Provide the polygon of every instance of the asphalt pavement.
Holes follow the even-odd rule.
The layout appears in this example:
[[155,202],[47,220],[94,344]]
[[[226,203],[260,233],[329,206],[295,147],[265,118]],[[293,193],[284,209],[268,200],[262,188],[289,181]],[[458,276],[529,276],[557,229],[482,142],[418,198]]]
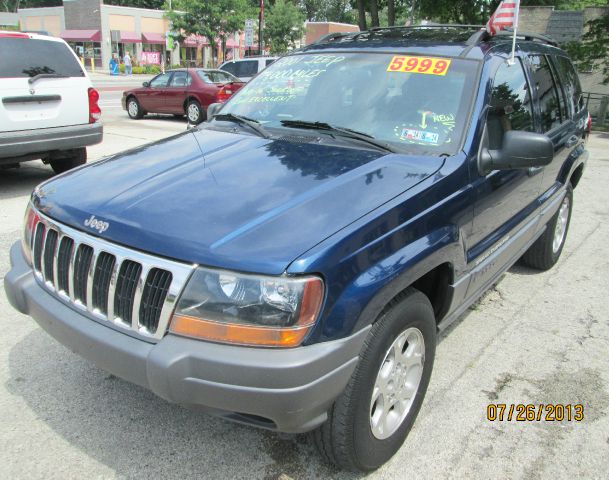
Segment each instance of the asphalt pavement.
[[[609,134],[594,134],[589,143],[590,161],[574,197],[574,209],[566,246],[557,267],[542,274],[517,265],[441,337],[429,390],[418,419],[403,448],[388,464],[368,476],[373,479],[439,478],[546,478],[550,479],[606,478],[609,467],[609,322],[606,303],[609,290]],[[0,478],[35,479],[95,478],[250,479],[359,478],[363,476],[340,472],[322,463],[305,436],[286,437],[220,420],[167,403],[147,391],[108,374],[63,347],[41,330],[30,318],[14,311],[0,290]],[[120,90],[106,89],[119,84],[99,82],[105,127],[105,143],[90,149],[90,161],[184,130],[187,122],[169,117],[153,117],[133,122],[120,107]],[[33,186],[53,175],[50,168],[37,161],[14,170],[0,170],[0,280],[9,269],[9,246],[21,236],[23,213]],[[488,404],[583,404],[584,421],[491,422],[486,418]]]

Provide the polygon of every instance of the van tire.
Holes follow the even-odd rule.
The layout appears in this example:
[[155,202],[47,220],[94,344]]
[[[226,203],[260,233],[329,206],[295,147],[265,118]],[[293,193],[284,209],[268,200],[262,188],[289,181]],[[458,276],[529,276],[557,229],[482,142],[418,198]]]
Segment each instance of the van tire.
[[[373,324],[362,349],[359,362],[345,390],[335,402],[329,413],[327,421],[311,433],[314,444],[323,458],[341,469],[365,472],[375,470],[389,460],[400,448],[413,425],[423,401],[430,378],[435,355],[436,335],[436,324],[432,305],[427,297],[418,290],[410,288],[391,303],[385,313]],[[389,430],[386,437],[380,438],[373,432],[372,419],[377,403],[373,401],[380,372],[388,365],[392,384],[392,391],[399,393],[393,372],[402,365],[395,362],[388,364],[389,354],[396,343],[406,332],[418,332],[415,337],[423,340],[422,366],[418,366],[420,377],[411,402],[403,419],[396,422],[393,431]],[[409,366],[403,372],[401,379],[411,378]],[[387,410],[393,412],[393,406]]]
[[85,164],[87,160],[87,153],[86,148],[80,148],[75,150],[73,155],[55,159],[49,161],[50,166],[56,174],[59,174]]
[[[568,184],[566,194],[556,214],[547,222],[545,232],[533,243],[521,258],[521,262],[527,266],[542,271],[548,270],[556,264],[560,257],[567,237],[573,205],[573,190],[571,184]],[[560,241],[555,243],[557,232],[562,232],[562,237]],[[562,210],[564,205],[566,205],[567,211]]]

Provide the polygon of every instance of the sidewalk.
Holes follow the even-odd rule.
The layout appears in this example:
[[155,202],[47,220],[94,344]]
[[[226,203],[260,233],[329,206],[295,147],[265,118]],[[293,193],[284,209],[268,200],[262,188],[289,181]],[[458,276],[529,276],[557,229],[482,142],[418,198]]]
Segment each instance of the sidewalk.
[[151,80],[155,75],[146,74],[138,75],[117,75],[115,76],[111,75],[106,71],[98,71],[94,72],[88,71],[88,74],[94,86],[101,91],[106,91],[121,90],[127,87],[141,86],[143,82]]

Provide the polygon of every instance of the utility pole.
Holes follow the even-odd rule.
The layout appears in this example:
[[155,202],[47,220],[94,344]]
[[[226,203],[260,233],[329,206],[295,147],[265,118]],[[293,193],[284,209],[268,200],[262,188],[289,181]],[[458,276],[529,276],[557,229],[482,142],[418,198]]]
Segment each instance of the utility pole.
[[263,41],[263,35],[264,13],[264,0],[260,0],[259,26],[259,55],[263,55],[264,42]]

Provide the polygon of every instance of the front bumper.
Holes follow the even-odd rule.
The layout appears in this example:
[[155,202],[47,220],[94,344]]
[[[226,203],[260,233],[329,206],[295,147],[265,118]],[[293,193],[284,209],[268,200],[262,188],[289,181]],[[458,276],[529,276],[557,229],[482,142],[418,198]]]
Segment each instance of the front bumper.
[[103,126],[101,122],[96,123],[70,126],[0,133],[0,159],[18,157],[37,154],[46,154],[55,151],[69,150],[88,146],[100,143],[103,139]]
[[33,317],[40,326],[60,342],[108,372],[149,389],[162,398],[179,404],[200,408],[216,415],[240,422],[289,433],[299,433],[314,429],[326,420],[328,409],[345,388],[354,370],[369,327],[347,338],[291,349],[266,349],[217,344],[189,339],[169,334],[155,344],[143,341],[112,329],[87,318],[50,294],[39,285],[23,255],[19,242],[11,248],[11,270],[4,279],[5,290],[11,304],[18,310]]

